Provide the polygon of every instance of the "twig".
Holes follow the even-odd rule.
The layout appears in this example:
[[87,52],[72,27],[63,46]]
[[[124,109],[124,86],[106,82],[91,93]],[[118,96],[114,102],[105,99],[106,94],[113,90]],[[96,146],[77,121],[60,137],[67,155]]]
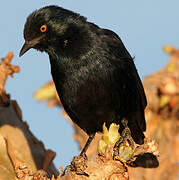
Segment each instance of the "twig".
[[51,150],[47,150],[45,154],[45,158],[43,164],[43,170],[45,170],[46,171],[53,160],[55,158],[56,154],[55,152]]
[[9,99],[8,95],[6,95],[5,91],[5,87],[6,81],[8,77],[9,76],[13,77],[13,74],[16,72],[20,72],[20,68],[17,66],[11,65],[10,62],[11,62],[13,57],[13,53],[11,52],[9,52],[6,56],[6,57],[1,59],[0,66],[0,104],[3,105],[8,105],[9,103]]

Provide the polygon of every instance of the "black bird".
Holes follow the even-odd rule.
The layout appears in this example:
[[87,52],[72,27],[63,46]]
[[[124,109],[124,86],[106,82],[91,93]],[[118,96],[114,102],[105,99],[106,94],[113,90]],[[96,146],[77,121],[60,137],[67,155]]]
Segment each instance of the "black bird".
[[47,52],[50,58],[51,70],[52,76],[59,96],[65,110],[74,122],[90,136],[80,155],[84,155],[90,143],[93,139],[96,132],[101,131],[104,121],[108,127],[112,123],[120,124],[120,132],[124,131],[127,126],[134,141],[138,144],[143,144],[145,135],[143,133],[146,129],[146,124],[144,114],[144,110],[147,103],[145,93],[134,63],[132,58],[125,47],[118,35],[107,29],[103,29],[92,23],[87,21],[85,17],[66,9],[56,6],[48,6],[35,11],[28,16],[24,29],[24,35],[25,43],[20,52],[20,57],[31,48]]

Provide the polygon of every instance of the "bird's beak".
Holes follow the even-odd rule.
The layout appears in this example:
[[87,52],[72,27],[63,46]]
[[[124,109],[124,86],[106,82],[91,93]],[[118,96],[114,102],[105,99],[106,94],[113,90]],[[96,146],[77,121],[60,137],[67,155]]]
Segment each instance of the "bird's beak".
[[29,44],[26,42],[25,42],[20,51],[19,56],[20,58],[24,53],[25,55],[25,51],[26,52],[31,48],[33,48],[29,45],[31,44]]
[[20,51],[19,56],[20,57],[24,54],[30,49],[34,47],[35,45],[39,43],[42,38],[44,38],[44,35],[42,35],[34,39],[29,41],[25,41],[25,42]]

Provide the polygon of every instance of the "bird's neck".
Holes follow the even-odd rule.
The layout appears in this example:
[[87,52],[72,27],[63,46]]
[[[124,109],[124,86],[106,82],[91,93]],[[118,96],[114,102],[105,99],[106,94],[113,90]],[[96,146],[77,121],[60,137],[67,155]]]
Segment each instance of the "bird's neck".
[[55,47],[53,46],[48,53],[50,58],[51,70],[52,75],[55,82],[59,81],[59,79],[63,85],[62,81],[66,81],[66,77],[73,76],[73,73],[78,71],[81,67],[87,64],[86,59],[86,58],[90,56],[91,52],[93,52],[92,42],[90,41],[93,41],[92,36],[88,30],[80,28],[78,31],[78,29],[74,30],[73,28],[73,32],[69,32],[69,36],[64,36],[64,38],[59,38],[58,42]]

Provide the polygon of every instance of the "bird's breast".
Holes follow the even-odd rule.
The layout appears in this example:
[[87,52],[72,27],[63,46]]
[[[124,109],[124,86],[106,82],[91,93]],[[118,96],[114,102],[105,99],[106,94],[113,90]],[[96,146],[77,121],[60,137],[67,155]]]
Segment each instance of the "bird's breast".
[[73,65],[73,62],[64,64],[60,66],[56,65],[52,65],[51,70],[52,68],[52,74],[54,82],[55,82],[56,88],[61,99],[62,103],[69,104],[77,104],[77,102],[85,103],[89,102],[89,99],[93,99],[93,102],[96,103],[97,99],[104,95],[104,90],[106,90],[106,87],[104,87],[106,75],[106,71],[104,71],[104,69],[103,64],[98,61],[89,63],[89,61],[83,64],[75,63]]

